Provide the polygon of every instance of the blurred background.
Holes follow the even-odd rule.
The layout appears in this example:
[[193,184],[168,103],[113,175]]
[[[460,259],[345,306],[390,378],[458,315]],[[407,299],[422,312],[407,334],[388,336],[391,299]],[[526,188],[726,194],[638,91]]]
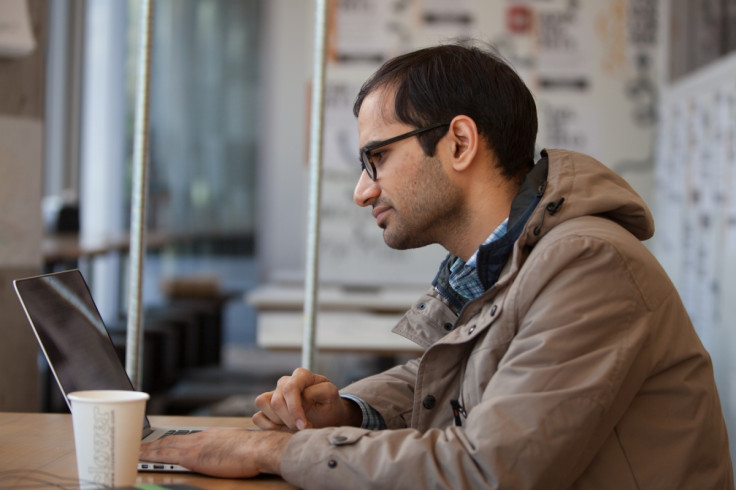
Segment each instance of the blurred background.
[[[736,431],[736,366],[730,354],[736,346],[736,327],[730,323],[736,289],[736,157],[736,0],[334,0],[329,3],[325,107],[316,367],[341,385],[417,354],[416,346],[389,333],[394,323],[431,281],[444,252],[437,247],[399,253],[386,248],[369,214],[352,204],[352,189],[359,175],[357,130],[351,108],[359,86],[386,58],[440,42],[479,42],[493,47],[513,65],[536,96],[540,126],[537,148],[569,148],[593,155],[628,180],[653,209],[658,231],[647,244],[671,275],[713,360],[728,425]],[[147,228],[143,289],[145,337],[143,388],[152,393],[151,413],[251,415],[254,397],[300,364],[308,192],[307,164],[314,13],[313,1],[273,0],[155,0],[153,18]],[[0,322],[0,411],[65,411],[12,287],[12,279],[72,268],[81,269],[122,357],[125,347],[134,111],[141,7],[139,0],[6,0],[0,3]]]

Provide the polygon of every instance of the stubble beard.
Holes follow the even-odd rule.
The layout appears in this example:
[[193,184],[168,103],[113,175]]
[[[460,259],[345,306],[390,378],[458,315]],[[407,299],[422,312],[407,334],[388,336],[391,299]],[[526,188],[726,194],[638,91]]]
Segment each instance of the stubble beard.
[[401,250],[418,248],[437,243],[442,244],[447,238],[448,234],[455,233],[462,207],[462,192],[448,178],[442,169],[440,160],[429,156],[425,164],[425,171],[420,174],[421,178],[406,187],[405,194],[412,197],[400,211],[392,206],[392,220],[382,225],[384,242],[391,248]]

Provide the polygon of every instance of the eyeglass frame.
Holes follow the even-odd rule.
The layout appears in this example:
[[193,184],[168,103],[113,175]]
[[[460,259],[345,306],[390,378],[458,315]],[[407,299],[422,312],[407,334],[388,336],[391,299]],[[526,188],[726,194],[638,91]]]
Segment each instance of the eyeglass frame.
[[445,126],[449,126],[451,123],[438,123],[425,127],[419,128],[397,136],[381,141],[376,142],[365,146],[360,149],[360,155],[361,171],[365,170],[370,179],[374,181],[377,179],[377,171],[375,165],[372,160],[372,152],[377,149],[402,140]]

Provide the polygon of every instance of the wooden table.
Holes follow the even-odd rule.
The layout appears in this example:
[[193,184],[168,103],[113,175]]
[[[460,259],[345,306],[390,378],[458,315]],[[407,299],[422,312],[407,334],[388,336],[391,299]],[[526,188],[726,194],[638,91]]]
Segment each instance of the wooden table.
[[[76,463],[71,414],[19,413],[0,413],[0,489],[23,488],[47,488],[74,489],[78,488]],[[267,476],[240,480],[213,478],[196,474],[164,473],[149,473],[139,472],[136,484],[183,485],[206,489],[295,489],[279,477]],[[253,426],[249,418],[222,417],[151,416],[151,425],[162,426],[172,425],[187,426],[233,426],[244,427]]]

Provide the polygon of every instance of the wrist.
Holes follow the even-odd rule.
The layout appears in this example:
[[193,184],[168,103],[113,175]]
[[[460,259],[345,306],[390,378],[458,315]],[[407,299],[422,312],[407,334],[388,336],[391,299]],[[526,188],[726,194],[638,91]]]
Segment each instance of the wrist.
[[257,456],[256,465],[260,473],[280,475],[280,465],[283,454],[292,436],[292,433],[273,430],[263,430],[262,433],[260,448],[256,452]]
[[344,425],[356,427],[360,427],[363,423],[363,414],[362,410],[358,404],[353,400],[349,398],[343,397],[341,399],[345,408],[345,412]]

